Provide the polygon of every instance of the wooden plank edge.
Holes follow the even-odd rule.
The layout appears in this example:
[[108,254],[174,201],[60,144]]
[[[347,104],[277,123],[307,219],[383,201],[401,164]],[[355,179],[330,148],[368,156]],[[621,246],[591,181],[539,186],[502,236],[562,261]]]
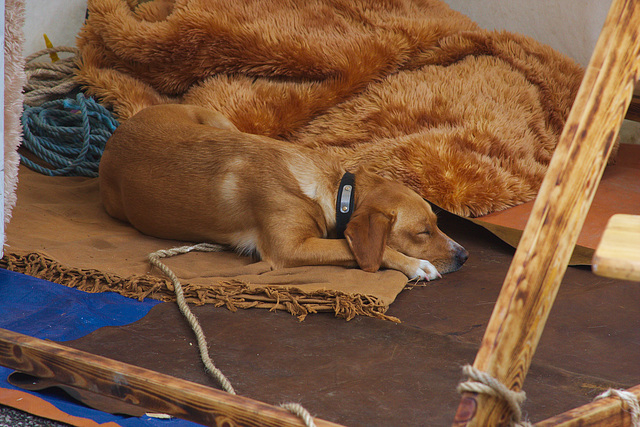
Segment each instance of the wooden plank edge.
[[599,244],[594,254],[592,262],[592,270],[596,275],[623,280],[640,281],[640,215],[616,214],[609,219]]
[[[536,427],[587,427],[606,426],[610,427],[623,426],[631,426],[631,415],[626,406],[619,397],[608,397],[596,400],[592,402],[542,421],[535,424]],[[638,398],[640,398],[640,384],[627,390]]]
[[[183,419],[206,425],[227,425],[289,427],[297,427],[305,425],[302,420],[285,409],[244,397],[230,394],[222,391],[153,371],[70,348],[50,341],[42,340],[6,330],[0,328],[0,365],[37,377],[53,379],[60,383],[87,390],[143,407],[149,412],[164,413]],[[316,418],[314,422],[319,427],[341,427],[337,424]]]
[[632,98],[625,117],[626,120],[630,120],[640,122],[640,86],[636,86],[633,92]]
[[634,93],[632,98],[628,109],[625,116],[625,119],[637,122],[640,122],[640,95]]

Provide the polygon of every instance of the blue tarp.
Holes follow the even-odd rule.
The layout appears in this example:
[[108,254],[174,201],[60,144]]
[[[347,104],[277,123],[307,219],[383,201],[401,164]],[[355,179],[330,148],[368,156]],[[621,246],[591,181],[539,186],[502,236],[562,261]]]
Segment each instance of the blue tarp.
[[[40,279],[0,269],[0,328],[42,339],[64,341],[77,339],[90,333],[103,326],[120,326],[134,322],[145,316],[158,301],[148,300],[141,302],[111,292],[91,294]],[[91,419],[99,423],[114,422],[124,427],[193,427],[199,424],[177,419],[163,420],[146,417],[128,417],[109,414],[89,408],[72,400],[61,393],[29,392],[51,403],[59,409],[71,415]],[[0,366],[0,388],[17,389],[6,381],[12,369]]]

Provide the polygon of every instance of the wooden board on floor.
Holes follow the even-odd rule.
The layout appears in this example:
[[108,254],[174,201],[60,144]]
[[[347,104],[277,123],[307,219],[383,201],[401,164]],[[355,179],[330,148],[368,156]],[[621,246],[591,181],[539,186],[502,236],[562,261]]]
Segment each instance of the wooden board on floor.
[[592,268],[595,273],[601,276],[625,280],[640,281],[640,215],[629,215],[619,214],[611,217],[608,223],[600,243],[594,255]]

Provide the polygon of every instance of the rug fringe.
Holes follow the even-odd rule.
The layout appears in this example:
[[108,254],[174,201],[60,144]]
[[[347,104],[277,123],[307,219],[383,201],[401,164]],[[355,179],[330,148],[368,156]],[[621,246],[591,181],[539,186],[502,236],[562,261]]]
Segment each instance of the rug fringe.
[[[295,316],[301,321],[309,314],[321,312],[333,312],[335,316],[348,321],[359,315],[400,323],[400,319],[385,314],[388,308],[380,299],[369,295],[349,294],[332,290],[322,290],[306,292],[294,287],[276,286],[253,287],[243,282],[235,280],[219,281],[216,285],[202,285],[190,283],[183,284],[185,296],[189,304],[199,305],[212,304],[217,307],[225,307],[234,313],[239,309],[259,308],[285,311]],[[0,260],[0,268],[29,275],[91,293],[111,291],[130,298],[141,300],[151,298],[167,302],[176,301],[170,280],[150,275],[123,277],[93,269],[82,269],[65,266],[43,254],[36,252],[31,252],[22,254],[9,252]]]

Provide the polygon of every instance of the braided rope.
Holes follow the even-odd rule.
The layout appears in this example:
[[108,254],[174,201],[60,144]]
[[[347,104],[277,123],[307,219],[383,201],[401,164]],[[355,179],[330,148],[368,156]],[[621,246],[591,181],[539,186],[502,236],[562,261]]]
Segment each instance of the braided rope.
[[608,389],[608,390],[595,397],[594,400],[602,399],[613,396],[617,397],[622,400],[623,408],[625,403],[629,409],[631,417],[631,422],[633,427],[640,427],[640,403],[637,397],[632,393],[625,390],[612,389]]
[[531,425],[525,421],[521,421],[522,417],[521,405],[526,400],[526,393],[523,391],[516,392],[511,390],[495,378],[488,374],[477,369],[470,365],[463,366],[463,373],[469,380],[458,385],[457,390],[458,393],[469,392],[481,394],[486,394],[502,400],[507,403],[512,415],[512,424],[518,426],[526,426]]
[[36,107],[26,107],[22,116],[23,132],[23,146],[32,152],[35,156],[49,164],[53,168],[44,167],[21,154],[21,161],[28,167],[40,173],[52,176],[68,175],[97,177],[100,159],[107,141],[119,124],[108,110],[91,98],[87,98],[82,94],[78,94],[75,99],[62,99],[46,102]]
[[194,250],[209,252],[218,252],[224,249],[222,246],[203,243],[191,246],[185,246],[164,250],[157,251],[148,255],[149,260],[151,264],[159,268],[163,273],[169,277],[173,284],[177,302],[180,310],[186,318],[195,333],[201,358],[208,372],[217,380],[224,390],[231,394],[237,394],[227,378],[214,364],[208,353],[208,347],[204,333],[197,319],[188,306],[179,280],[172,270],[167,267],[160,259],[190,252]]
[[[228,379],[214,364],[208,353],[208,347],[204,333],[196,317],[189,308],[184,295],[181,284],[175,273],[159,260],[181,254],[185,254],[194,250],[206,252],[219,252],[224,250],[225,246],[205,243],[189,246],[184,246],[163,250],[159,250],[148,255],[150,263],[160,269],[170,279],[173,284],[177,302],[180,310],[187,319],[193,330],[196,336],[201,358],[207,370],[219,383],[225,391],[235,395],[236,393]],[[297,403],[284,403],[279,406],[300,418],[304,423],[306,427],[316,427],[311,414],[301,405]]]
[[287,410],[293,414],[299,417],[304,423],[306,427],[316,427],[313,417],[303,406],[297,403],[284,403],[279,405],[281,407]]

